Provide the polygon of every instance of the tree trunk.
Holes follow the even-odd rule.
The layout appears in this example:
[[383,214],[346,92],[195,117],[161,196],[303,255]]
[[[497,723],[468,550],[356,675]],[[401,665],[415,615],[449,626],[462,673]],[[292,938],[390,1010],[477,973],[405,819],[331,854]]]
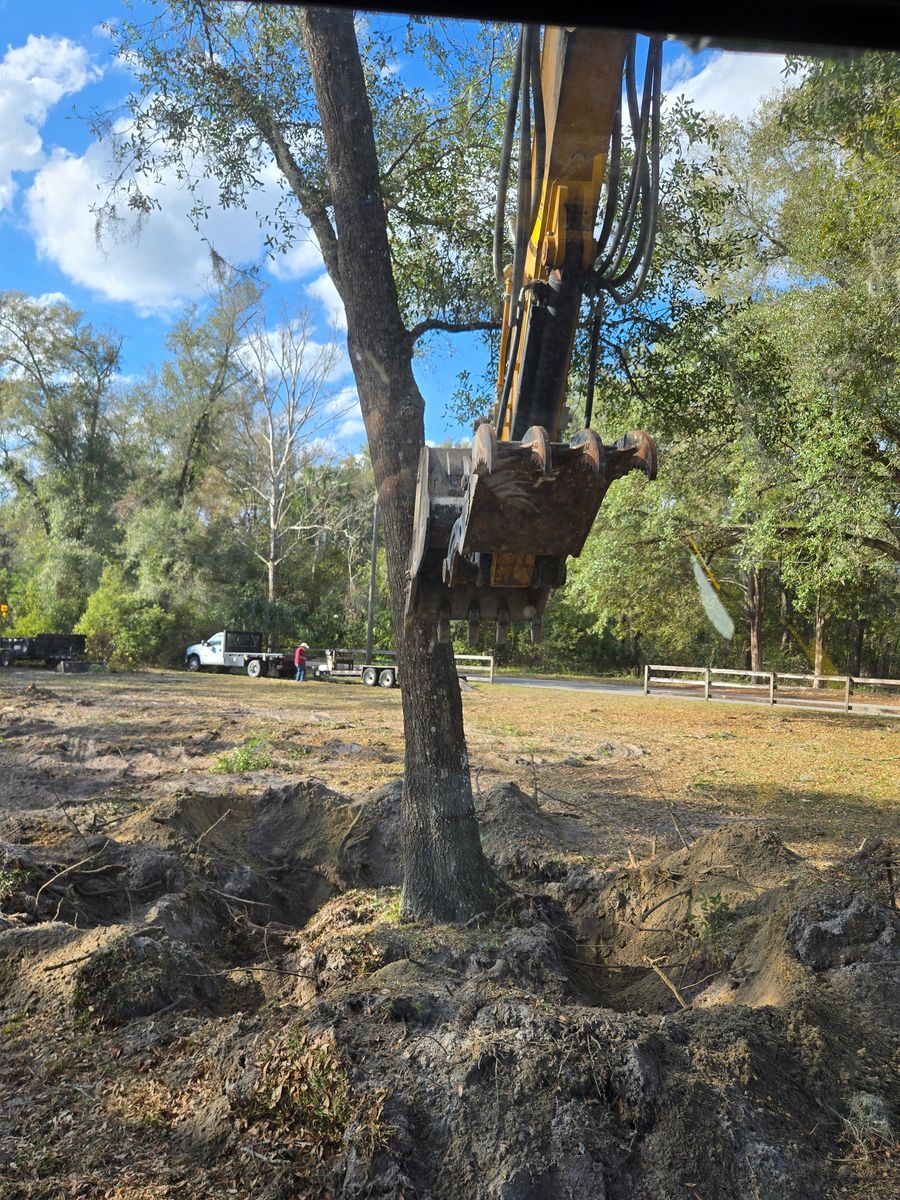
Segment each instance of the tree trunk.
[[270,509],[270,515],[268,535],[268,559],[267,563],[268,579],[268,600],[270,604],[274,603],[278,598],[279,589],[278,568],[281,557],[281,539],[278,527],[277,517],[273,509]]
[[827,621],[827,616],[822,608],[818,604],[815,615],[814,670],[814,688],[820,688],[824,686],[820,677],[825,673],[825,633]]
[[862,673],[863,653],[866,629],[867,627],[867,619],[858,614],[856,622],[854,645],[850,669],[850,674],[859,677]]
[[787,589],[782,586],[780,593],[780,613],[782,629],[781,640],[781,649],[784,654],[789,650],[794,618],[794,611],[793,598]]
[[326,145],[328,181],[337,237],[337,260],[333,278],[346,309],[348,346],[366,428],[383,522],[394,633],[399,656],[405,734],[403,915],[409,919],[461,920],[493,908],[500,886],[482,852],[473,803],[459,685],[451,645],[439,644],[434,627],[418,622],[404,628],[404,603],[418,459],[424,440],[424,403],[412,372],[412,341],[402,321],[392,269],[370,109],[351,11],[302,8],[300,19]]
[[746,592],[746,614],[749,632],[750,670],[754,672],[762,672],[762,629],[765,606],[765,579],[762,569],[755,568],[748,572]]

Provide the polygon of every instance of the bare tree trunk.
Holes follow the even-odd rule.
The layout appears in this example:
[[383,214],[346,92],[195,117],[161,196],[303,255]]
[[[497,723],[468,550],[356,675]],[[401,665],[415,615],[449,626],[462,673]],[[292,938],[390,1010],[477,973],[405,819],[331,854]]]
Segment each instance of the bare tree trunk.
[[278,598],[278,567],[281,556],[281,541],[277,524],[277,520],[275,512],[270,510],[270,518],[268,536],[268,559],[267,563],[268,579],[268,600],[270,604],[275,602]]
[[820,677],[825,673],[825,633],[827,621],[827,616],[820,604],[817,603],[814,627],[814,687],[819,688],[824,686]]
[[780,615],[782,628],[781,641],[781,649],[784,653],[789,649],[794,615],[793,598],[787,589],[782,586],[780,592]]
[[418,622],[404,628],[404,604],[417,466],[424,439],[424,403],[412,373],[412,341],[401,318],[390,255],[370,107],[351,12],[303,7],[300,20],[326,144],[328,180],[337,236],[334,281],[346,309],[348,346],[369,443],[383,521],[394,632],[399,655],[405,734],[403,915],[410,919],[459,920],[491,909],[496,901],[499,884],[482,852],[473,803],[459,685],[451,645],[439,644],[434,627]]
[[748,624],[750,653],[750,671],[762,672],[762,630],[765,607],[765,579],[763,569],[754,568],[748,572],[745,596],[746,614]]
[[867,622],[866,618],[859,615],[857,617],[853,652],[851,661],[850,672],[851,675],[858,676],[862,674],[863,653]]

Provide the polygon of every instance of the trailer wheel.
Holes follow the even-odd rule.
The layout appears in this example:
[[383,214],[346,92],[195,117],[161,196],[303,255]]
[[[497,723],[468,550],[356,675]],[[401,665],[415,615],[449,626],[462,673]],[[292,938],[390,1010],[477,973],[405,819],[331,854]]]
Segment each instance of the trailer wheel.
[[383,688],[392,688],[395,683],[395,672],[391,669],[381,671],[378,681],[379,686]]
[[362,682],[368,686],[374,686],[378,682],[379,672],[374,666],[367,666],[362,673]]
[[262,672],[262,662],[258,659],[251,659],[247,664],[246,669],[247,675],[252,678],[258,678]]
[[200,659],[198,655],[191,655],[187,661],[187,667],[190,672],[199,672],[200,668]]

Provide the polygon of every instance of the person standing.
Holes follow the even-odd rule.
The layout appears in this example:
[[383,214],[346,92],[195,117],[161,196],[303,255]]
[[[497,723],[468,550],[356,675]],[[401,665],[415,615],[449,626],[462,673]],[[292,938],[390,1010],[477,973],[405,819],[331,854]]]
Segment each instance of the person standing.
[[295,650],[294,663],[296,670],[295,681],[299,682],[305,680],[306,676],[306,669],[307,653],[309,646],[305,642],[301,642]]

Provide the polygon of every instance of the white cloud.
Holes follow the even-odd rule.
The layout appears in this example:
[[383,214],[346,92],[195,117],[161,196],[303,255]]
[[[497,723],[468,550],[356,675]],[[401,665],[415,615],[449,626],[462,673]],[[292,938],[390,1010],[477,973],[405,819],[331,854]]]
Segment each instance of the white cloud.
[[100,77],[101,71],[91,63],[87,51],[67,38],[30,35],[23,46],[8,48],[0,64],[0,209],[10,207],[17,188],[13,172],[33,171],[40,167],[45,158],[40,130],[50,111],[64,95],[77,92]]
[[322,274],[306,287],[306,293],[322,303],[332,323],[336,329],[346,331],[347,327],[346,315],[342,301],[334,284],[328,274]]
[[693,101],[696,108],[746,120],[751,116],[762,98],[783,85],[784,56],[771,54],[719,52],[691,77],[687,73],[693,63],[686,54],[667,66],[667,95],[672,98],[682,95]]
[[353,410],[357,413],[357,419],[362,419],[359,410],[359,401],[356,387],[352,385],[342,389],[326,403],[326,411],[335,416],[348,414]]
[[301,232],[294,244],[286,252],[272,254],[268,261],[268,269],[275,278],[281,281],[291,281],[322,269],[323,261],[317,241],[311,232]]
[[361,417],[357,418],[349,418],[343,422],[341,424],[336,431],[336,437],[341,440],[347,440],[358,439],[365,435],[365,426]]
[[[121,234],[106,229],[98,243],[96,218],[90,209],[104,199],[114,169],[109,146],[94,141],[80,157],[58,149],[35,176],[25,199],[26,213],[39,256],[56,264],[70,279],[112,300],[131,304],[142,314],[173,310],[202,290],[210,272],[209,246],[234,265],[258,262],[265,254],[265,227],[257,213],[272,215],[281,196],[276,167],[272,163],[262,174],[264,186],[254,199],[255,210],[219,208],[215,181],[202,180],[196,198],[209,205],[209,214],[197,232],[188,216],[193,197],[176,179],[174,169],[160,169],[160,177],[143,183],[146,194],[161,204],[147,215],[139,231],[132,220],[124,221]],[[277,279],[289,279],[321,268],[321,256],[311,235],[302,233],[296,245],[270,269]],[[326,320],[334,321],[334,300],[327,296]]]
[[65,293],[58,291],[49,292],[43,293],[36,297],[36,303],[42,306],[48,307],[57,303],[70,304],[69,298]]

